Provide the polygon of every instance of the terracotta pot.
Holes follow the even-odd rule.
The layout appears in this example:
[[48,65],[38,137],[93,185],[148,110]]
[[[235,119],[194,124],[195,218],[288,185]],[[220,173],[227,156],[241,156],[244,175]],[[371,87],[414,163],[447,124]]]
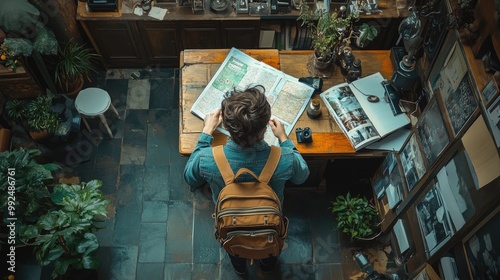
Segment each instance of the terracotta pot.
[[82,77],[80,74],[80,76],[77,80],[72,83],[69,83],[67,92],[65,92],[66,96],[71,97],[69,98],[75,99],[83,87],[84,83],[83,75]]
[[34,141],[41,141],[48,138],[51,134],[47,131],[46,130],[37,132],[32,131],[28,131],[31,137]]

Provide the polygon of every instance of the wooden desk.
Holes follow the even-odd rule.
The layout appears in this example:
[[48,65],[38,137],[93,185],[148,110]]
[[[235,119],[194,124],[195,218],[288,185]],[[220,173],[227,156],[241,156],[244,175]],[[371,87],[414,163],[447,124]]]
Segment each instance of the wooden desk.
[[[180,97],[179,150],[180,154],[188,156],[194,149],[203,127],[203,121],[189,112],[197,98],[216,72],[228,53],[229,49],[211,49],[209,50],[186,50],[181,52],[180,65]],[[297,144],[294,129],[289,136],[295,143],[301,154],[306,158],[324,158],[365,157],[381,156],[385,153],[378,151],[371,151],[355,152],[350,143],[328,112],[325,105],[321,103],[322,113],[321,119],[315,120],[309,119],[304,111],[295,127],[310,127],[313,132],[313,143],[303,144]],[[255,50],[242,50],[247,54],[297,78],[311,76],[307,68],[308,61],[312,56],[312,51],[283,51],[259,49]],[[378,72],[388,79],[392,76],[393,69],[390,59],[390,51],[354,51],[355,57],[362,60],[363,76]],[[323,91],[344,81],[337,66],[332,76],[324,79]],[[215,132],[213,145],[224,144],[228,138],[223,134]],[[316,94],[312,97],[319,98]]]

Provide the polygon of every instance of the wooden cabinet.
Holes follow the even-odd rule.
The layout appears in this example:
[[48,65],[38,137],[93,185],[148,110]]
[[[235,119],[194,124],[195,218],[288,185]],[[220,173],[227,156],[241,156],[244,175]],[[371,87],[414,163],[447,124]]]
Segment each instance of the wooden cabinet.
[[145,55],[144,49],[142,45],[137,26],[133,21],[100,20],[98,21],[87,21],[85,23],[95,43],[95,47],[96,47],[106,63],[107,67],[142,67],[146,66]]
[[221,48],[221,40],[220,21],[185,21],[180,23],[181,27],[181,33],[183,49],[212,49]]
[[178,31],[180,25],[176,22],[143,21],[137,22],[138,28],[145,51],[148,62],[148,64],[173,65],[177,64],[179,60],[179,55],[182,49],[182,46]]
[[233,47],[243,49],[251,49],[259,47],[260,27],[260,21],[256,20],[251,20],[247,21],[221,21],[221,40],[222,48],[229,48]]

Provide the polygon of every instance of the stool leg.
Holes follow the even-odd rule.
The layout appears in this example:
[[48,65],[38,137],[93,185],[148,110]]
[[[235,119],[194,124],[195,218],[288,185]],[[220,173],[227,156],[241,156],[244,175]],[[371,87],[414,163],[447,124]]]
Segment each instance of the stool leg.
[[110,105],[112,110],[116,115],[119,120],[120,118],[120,116],[118,112],[112,103]]
[[109,127],[105,117],[104,114],[100,114],[99,116],[101,120],[105,127],[106,127],[107,131],[111,137],[112,139],[113,137],[113,135]]
[[83,122],[85,125],[88,131],[91,132],[91,130],[87,121],[84,115],[80,115],[82,120],[83,120]]

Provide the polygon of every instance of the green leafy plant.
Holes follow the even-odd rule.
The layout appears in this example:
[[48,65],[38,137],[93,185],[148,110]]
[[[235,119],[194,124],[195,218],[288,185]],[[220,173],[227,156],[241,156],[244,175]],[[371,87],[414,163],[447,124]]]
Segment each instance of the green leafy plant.
[[57,128],[59,123],[59,119],[58,115],[54,112],[50,106],[52,97],[47,95],[41,95],[33,100],[27,104],[26,116],[28,129],[35,132],[47,131],[47,132],[51,133],[55,132]]
[[373,41],[378,35],[378,31],[374,26],[363,23],[359,28],[359,34],[356,40],[356,44],[360,47],[362,47],[367,45],[369,41]]
[[69,269],[96,269],[100,266],[100,262],[96,255],[99,245],[98,239],[93,232],[101,228],[96,224],[105,220],[108,213],[107,207],[109,200],[104,197],[100,189],[103,181],[93,180],[87,183],[83,182],[79,184],[66,184],[62,183],[55,186],[50,197],[52,202],[55,206],[39,218],[36,224],[29,227],[25,232],[25,239],[33,240],[31,244],[35,246],[34,251],[36,259],[44,266],[53,263],[54,267],[51,277],[56,278],[66,274]]
[[352,23],[358,19],[358,14],[350,13],[345,18],[339,15],[336,11],[331,12],[326,12],[322,9],[315,9],[314,11],[310,10],[309,6],[306,2],[301,2],[300,9],[299,17],[296,19],[302,21],[302,26],[306,25],[312,31],[311,38],[312,43],[311,47],[315,50],[316,57],[326,59],[333,56],[334,47],[346,38],[350,38],[352,30]]
[[93,63],[94,59],[98,57],[98,55],[94,53],[92,49],[86,48],[85,45],[70,41],[59,50],[59,58],[55,68],[55,82],[62,88],[68,91],[83,78],[89,79],[90,72],[96,72],[96,69]]
[[335,201],[332,201],[332,213],[336,216],[337,222],[337,228],[351,237],[351,239],[358,238],[364,238],[369,237],[375,234],[375,230],[378,225],[377,221],[378,217],[378,213],[372,205],[368,201],[366,198],[356,197],[351,197],[350,192],[345,196],[341,195],[337,196]]
[[[37,223],[38,217],[45,213],[52,207],[48,185],[53,183],[53,177],[51,171],[59,169],[59,165],[51,163],[41,164],[38,160],[41,155],[41,151],[36,149],[22,149],[7,151],[0,153],[0,208],[8,210],[9,202],[14,203],[15,211],[15,216],[17,219],[16,229],[18,233],[22,232],[26,225]],[[10,194],[15,194],[15,201],[9,200]],[[15,193],[13,191],[12,186],[15,186]]]
[[51,109],[51,101],[53,97],[50,94],[38,96],[37,98],[30,100],[8,100],[6,103],[6,111],[9,118],[22,124],[30,131],[37,132],[46,131],[50,133],[54,133],[58,127],[59,123],[59,116]]

